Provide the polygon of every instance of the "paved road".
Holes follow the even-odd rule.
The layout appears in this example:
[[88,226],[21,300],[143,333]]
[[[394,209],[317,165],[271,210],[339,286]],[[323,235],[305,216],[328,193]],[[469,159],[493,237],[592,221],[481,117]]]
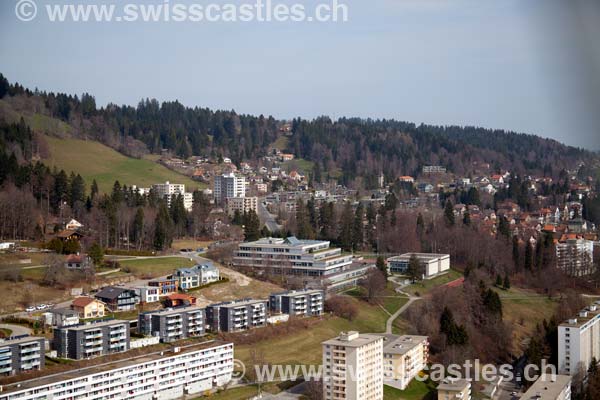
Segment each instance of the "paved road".
[[267,227],[271,232],[276,232],[281,230],[282,226],[277,224],[275,217],[270,213],[268,211],[264,204],[264,198],[260,198],[258,203],[258,207],[257,209],[259,218]]
[[393,314],[389,318],[386,323],[386,333],[388,334],[392,334],[393,332],[393,322],[407,309],[411,306],[413,302],[420,300],[422,299],[419,297],[410,296],[409,301]]
[[0,324],[0,329],[8,329],[12,331],[11,336],[31,335],[32,331],[32,330],[26,327],[18,325],[8,324]]

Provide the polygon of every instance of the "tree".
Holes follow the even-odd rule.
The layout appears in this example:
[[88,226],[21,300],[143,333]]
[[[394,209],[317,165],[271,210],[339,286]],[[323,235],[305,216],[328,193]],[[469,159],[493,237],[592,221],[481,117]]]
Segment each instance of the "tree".
[[444,219],[446,223],[446,225],[450,227],[455,225],[455,218],[453,206],[452,202],[448,199],[445,204],[444,215]]
[[444,309],[440,317],[440,333],[446,334],[446,341],[448,345],[463,345],[467,344],[468,340],[468,335],[464,326],[456,324],[452,313],[448,307],[444,307]]
[[88,254],[92,261],[93,261],[94,265],[99,265],[102,263],[104,255],[104,249],[96,242],[94,242],[91,246],[88,251]]
[[244,214],[244,238],[246,242],[259,240],[261,236],[260,222],[258,217],[255,211],[251,210]]
[[508,274],[506,274],[504,278],[504,282],[503,285],[506,290],[510,289],[511,286]]
[[525,247],[524,266],[525,270],[530,271],[532,270],[533,257],[531,244],[528,242],[526,242]]
[[379,271],[381,271],[387,282],[387,280],[389,276],[388,268],[387,267],[386,262],[383,256],[378,256],[376,262],[376,266]]
[[364,240],[363,227],[364,210],[363,206],[359,203],[355,212],[353,231],[353,250],[359,250],[362,246]]
[[346,202],[342,214],[340,224],[341,227],[338,239],[338,241],[343,250],[351,251],[353,247],[353,236],[354,214],[352,208],[351,202]]
[[471,224],[471,219],[469,211],[467,211],[469,210],[465,211],[463,218],[463,224],[466,226],[470,226]]
[[520,269],[520,249],[519,240],[518,236],[514,235],[512,241],[512,255],[514,266],[517,271]]
[[97,195],[98,195],[99,191],[98,185],[95,179],[94,179],[91,186],[90,195],[92,200],[94,200]]
[[386,279],[384,275],[381,271],[374,269],[369,272],[365,278],[361,280],[360,285],[366,289],[367,295],[367,300],[370,302],[375,302],[378,295],[382,293],[385,289],[386,285]]
[[502,283],[502,279],[500,275],[498,274],[496,277],[496,282],[495,284],[497,287],[501,287],[503,282]]
[[502,318],[502,304],[499,295],[492,289],[488,288],[483,295],[483,304],[484,306],[491,316],[495,317]]
[[423,267],[419,260],[415,255],[411,255],[408,265],[408,270],[407,272],[412,281],[414,282],[422,279],[424,274]]
[[132,241],[136,244],[136,248],[141,249],[144,233],[144,211],[142,207],[138,207],[134,219],[133,223],[132,236]]

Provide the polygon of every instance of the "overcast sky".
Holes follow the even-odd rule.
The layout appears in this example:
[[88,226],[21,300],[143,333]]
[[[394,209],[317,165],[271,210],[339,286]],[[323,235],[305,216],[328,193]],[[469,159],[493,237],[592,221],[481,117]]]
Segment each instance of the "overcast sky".
[[[11,82],[17,81],[28,87],[79,94],[86,91],[95,95],[98,103],[136,104],[142,98],[177,99],[186,105],[235,110],[242,113],[270,114],[278,118],[329,116],[352,116],[399,119],[418,123],[476,125],[531,133],[590,149],[600,149],[600,7],[596,1],[524,0],[346,0],[350,13],[349,23],[176,23],[51,23],[39,17],[31,22],[20,22],[15,15],[16,0],[0,1],[0,70]],[[38,0],[38,10],[50,0]],[[317,1],[303,1],[307,8]]]

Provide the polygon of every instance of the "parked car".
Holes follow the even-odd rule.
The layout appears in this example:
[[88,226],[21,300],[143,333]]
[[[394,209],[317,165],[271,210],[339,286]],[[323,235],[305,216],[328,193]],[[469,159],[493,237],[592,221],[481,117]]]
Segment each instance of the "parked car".
[[36,310],[36,307],[34,306],[30,306],[26,308],[27,313],[28,312],[32,312]]

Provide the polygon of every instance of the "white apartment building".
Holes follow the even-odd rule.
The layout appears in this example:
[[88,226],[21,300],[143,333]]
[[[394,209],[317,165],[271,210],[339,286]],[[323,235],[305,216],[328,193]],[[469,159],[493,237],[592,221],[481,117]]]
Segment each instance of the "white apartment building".
[[0,396],[0,400],[29,400],[46,399],[61,400],[74,399],[85,400],[118,399],[141,400],[168,400],[182,398],[187,395],[199,394],[227,384],[232,379],[234,345],[230,343],[211,341],[182,348],[176,348],[171,352],[157,352],[130,359],[80,368],[73,364],[73,369],[44,377],[4,385]]
[[472,388],[471,381],[464,379],[459,379],[451,377],[447,377],[438,385],[437,390],[438,394],[437,399],[440,400],[471,400]]
[[571,400],[571,387],[572,377],[564,375],[542,375],[521,397],[522,400]]
[[403,390],[407,387],[411,380],[415,378],[419,372],[423,370],[427,363],[429,352],[429,344],[427,336],[421,336],[405,335],[401,336],[389,334],[379,334],[384,338],[383,349],[383,378],[384,384]]
[[169,208],[171,205],[171,200],[173,195],[181,195],[183,198],[184,208],[188,211],[192,211],[193,201],[193,194],[185,191],[185,184],[173,184],[168,181],[163,184],[156,184],[152,185],[152,190],[156,193],[158,197],[165,199]]
[[241,243],[234,254],[233,263],[239,267],[250,267],[263,270],[268,273],[274,273],[297,276],[324,277],[341,271],[352,263],[352,255],[343,255],[340,248],[330,248],[330,241],[308,240],[300,240],[294,237],[290,237],[286,239],[274,238],[264,238],[254,242]]
[[220,175],[215,176],[214,180],[213,193],[214,199],[216,204],[225,205],[228,198],[245,197],[246,191],[246,177],[239,175],[235,175],[233,172],[228,174]]
[[557,263],[557,267],[572,276],[585,276],[594,272],[593,254],[594,252],[594,242],[580,238],[574,238],[562,241],[556,244]]
[[226,208],[227,212],[230,216],[234,215],[236,211],[242,214],[252,211],[257,212],[258,204],[258,197],[228,197],[226,200]]
[[589,366],[592,359],[600,360],[600,300],[580,312],[577,317],[574,317],[560,324],[558,328],[558,373],[573,376],[581,370],[586,371]]
[[323,342],[323,399],[328,400],[383,400],[383,337],[379,335],[361,334],[353,331],[343,332],[336,338]]

